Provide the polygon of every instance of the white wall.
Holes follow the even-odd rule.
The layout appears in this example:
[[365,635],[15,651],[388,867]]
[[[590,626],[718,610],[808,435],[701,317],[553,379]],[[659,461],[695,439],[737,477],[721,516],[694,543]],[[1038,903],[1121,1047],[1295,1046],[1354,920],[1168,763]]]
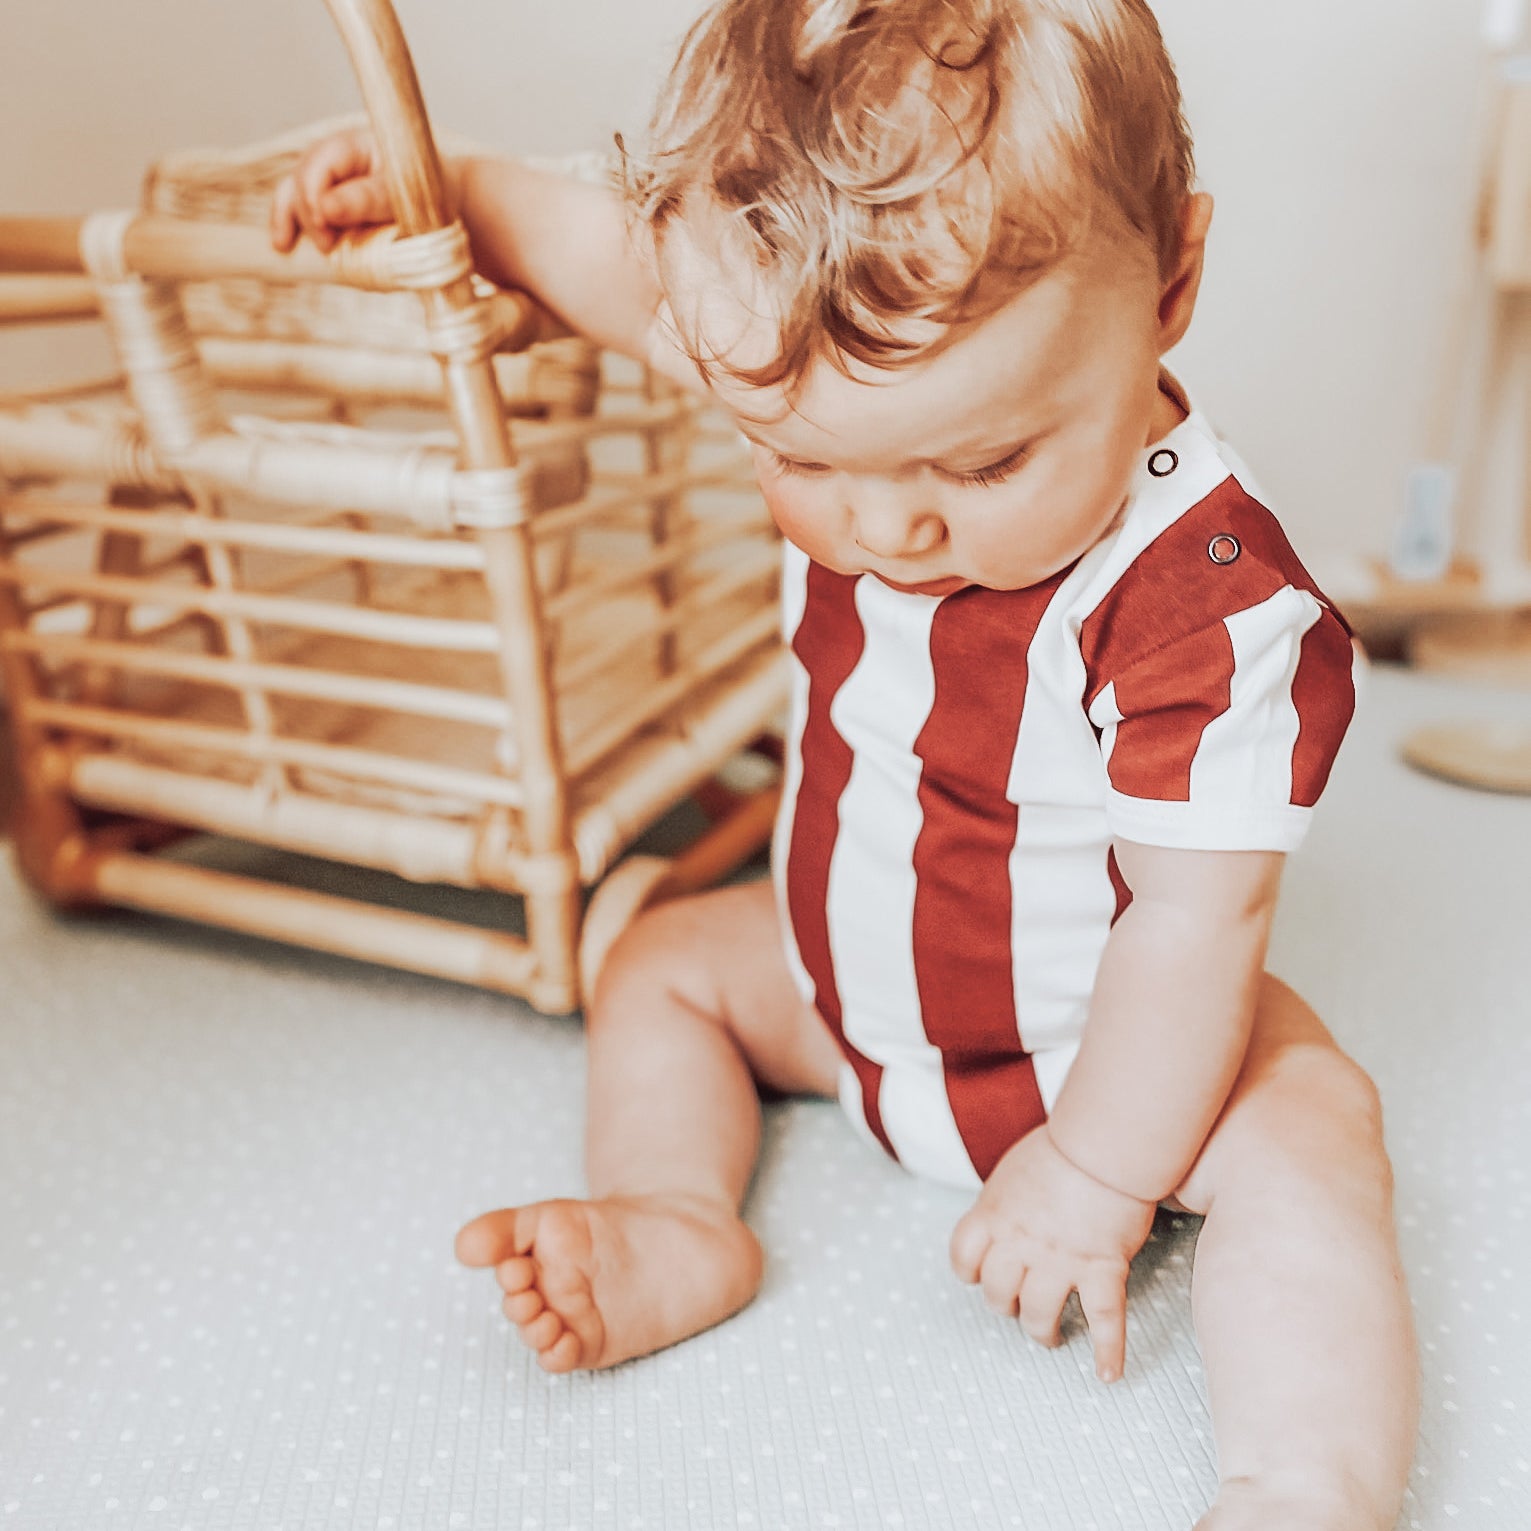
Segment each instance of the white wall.
[[[1287,0],[1268,6],[1225,0],[1157,0],[1157,10],[1181,70],[1204,183],[1219,199],[1202,312],[1176,363],[1213,417],[1236,439],[1305,549],[1385,547],[1408,464],[1422,453],[1428,392],[1442,346],[1445,307],[1469,212],[1479,0]],[[4,0],[0,40],[0,211],[60,212],[131,203],[142,166],[159,152],[195,144],[235,144],[356,105],[357,95],[320,0],[139,0]],[[607,145],[614,130],[640,136],[653,87],[699,0],[397,0],[435,120],[487,141],[538,153]],[[9,337],[0,352],[0,387],[29,380],[47,367],[51,353]]]

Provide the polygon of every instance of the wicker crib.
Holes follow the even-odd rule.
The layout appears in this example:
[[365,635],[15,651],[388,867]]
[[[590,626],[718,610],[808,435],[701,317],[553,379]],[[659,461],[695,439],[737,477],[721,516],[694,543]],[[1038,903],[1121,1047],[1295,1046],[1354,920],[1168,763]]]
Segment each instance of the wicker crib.
[[[324,255],[308,244],[278,256],[263,229],[271,190],[302,148],[301,134],[236,155],[181,155],[154,168],[138,212],[76,220],[0,219],[0,319],[31,324],[104,319],[123,378],[0,402],[0,655],[22,782],[17,854],[28,881],[59,905],[121,904],[209,922],[519,994],[553,1013],[578,1006],[614,937],[645,902],[716,880],[768,839],[775,795],[769,767],[740,771],[741,750],[766,757],[785,687],[775,605],[777,546],[737,436],[672,387],[563,333],[524,296],[491,289],[472,273],[463,229],[444,215],[441,172],[401,33],[386,0],[328,0],[358,73],[400,222]],[[435,883],[523,896],[526,936],[212,867],[173,848],[190,833],[226,837]],[[675,858],[621,856],[644,830],[699,788],[711,821]]]

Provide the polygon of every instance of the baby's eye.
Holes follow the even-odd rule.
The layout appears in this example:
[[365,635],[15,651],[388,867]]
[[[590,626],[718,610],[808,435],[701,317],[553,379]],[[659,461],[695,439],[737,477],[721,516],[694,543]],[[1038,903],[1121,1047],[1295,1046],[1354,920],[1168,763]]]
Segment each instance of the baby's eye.
[[821,475],[831,471],[827,465],[813,462],[806,462],[785,457],[771,449],[765,448],[768,460],[773,470],[781,475]]
[[981,486],[993,485],[1004,481],[1018,471],[1031,454],[1030,442],[1016,448],[998,461],[974,470],[964,471],[947,471],[946,476],[962,484]]

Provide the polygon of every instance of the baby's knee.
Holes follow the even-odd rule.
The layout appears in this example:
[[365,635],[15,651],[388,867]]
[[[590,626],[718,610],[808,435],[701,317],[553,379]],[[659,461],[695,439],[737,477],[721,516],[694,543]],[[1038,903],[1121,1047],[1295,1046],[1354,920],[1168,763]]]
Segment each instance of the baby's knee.
[[1319,1191],[1362,1201],[1390,1200],[1393,1180],[1383,1141],[1381,1101],[1375,1084],[1360,1066],[1333,1045],[1306,1042],[1283,1049],[1251,1079],[1242,1081],[1206,1144],[1190,1183],[1198,1199],[1207,1200],[1235,1186],[1274,1188],[1302,1199]]
[[1335,1046],[1314,1043],[1290,1049],[1277,1062],[1273,1076],[1284,1106],[1300,1115],[1316,1117],[1363,1138],[1381,1136],[1382,1103],[1373,1079],[1357,1062]]
[[602,965],[596,993],[598,1011],[602,1002],[618,994],[630,997],[637,991],[649,990],[658,985],[669,987],[699,965],[695,934],[686,907],[690,900],[677,899],[640,911],[615,940]]
[[729,1009],[728,996],[739,966],[748,964],[749,953],[740,950],[740,915],[749,913],[744,889],[724,888],[670,899],[640,912],[615,941],[601,968],[587,1021],[598,1025],[613,1014],[649,1014],[656,1003],[677,1003],[694,1014],[719,1018]]

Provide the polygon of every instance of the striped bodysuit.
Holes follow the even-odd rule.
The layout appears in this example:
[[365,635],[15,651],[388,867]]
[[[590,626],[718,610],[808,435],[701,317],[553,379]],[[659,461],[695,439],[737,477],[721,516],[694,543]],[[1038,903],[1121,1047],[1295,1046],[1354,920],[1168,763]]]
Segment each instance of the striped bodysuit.
[[1010,1145],[1045,1119],[1077,1051],[1106,937],[1132,898],[1116,867],[1112,839],[1192,849],[1292,851],[1302,838],[1354,709],[1356,656],[1348,627],[1317,590],[1270,513],[1249,493],[1247,472],[1197,412],[1143,453],[1122,524],[1075,564],[1040,585],[1010,592],[971,588],[941,598],[898,592],[870,576],[840,576],[787,547],[783,623],[795,665],[784,789],[773,860],[790,967],[842,1049],[841,1101],[852,1118],[911,1171],[965,1186],[985,1178]]

